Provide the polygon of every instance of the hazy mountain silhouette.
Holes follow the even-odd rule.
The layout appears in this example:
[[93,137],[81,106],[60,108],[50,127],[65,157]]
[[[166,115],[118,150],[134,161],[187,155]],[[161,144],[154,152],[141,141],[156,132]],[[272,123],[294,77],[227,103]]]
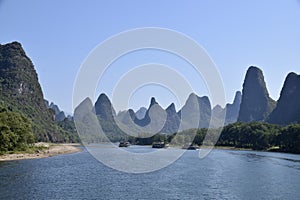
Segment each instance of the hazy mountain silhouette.
[[241,101],[242,95],[240,91],[237,91],[235,95],[235,96],[234,100],[232,104],[226,104],[226,112],[225,125],[233,123],[237,121],[239,113]]
[[138,111],[137,110],[135,114],[138,119],[143,119],[145,117],[147,110],[145,107],[141,107]]

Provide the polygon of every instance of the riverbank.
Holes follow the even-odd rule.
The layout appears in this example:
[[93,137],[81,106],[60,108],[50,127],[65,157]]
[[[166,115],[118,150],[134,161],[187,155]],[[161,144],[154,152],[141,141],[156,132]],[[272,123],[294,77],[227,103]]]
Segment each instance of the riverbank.
[[35,146],[38,147],[42,147],[41,149],[37,150],[36,149],[34,153],[21,153],[23,152],[10,154],[0,155],[0,161],[6,161],[19,160],[28,159],[43,158],[50,157],[61,154],[67,154],[74,153],[82,151],[82,149],[78,147],[82,145],[75,143],[56,144],[48,143],[36,143]]

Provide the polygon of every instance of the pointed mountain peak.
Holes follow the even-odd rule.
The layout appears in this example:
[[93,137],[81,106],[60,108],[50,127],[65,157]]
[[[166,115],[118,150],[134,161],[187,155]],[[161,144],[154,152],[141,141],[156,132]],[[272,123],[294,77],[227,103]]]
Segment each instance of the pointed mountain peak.
[[247,71],[246,74],[244,84],[244,86],[254,86],[259,87],[260,91],[261,90],[268,95],[269,95],[267,90],[266,88],[266,84],[264,78],[263,71],[257,67],[253,66],[250,66]]
[[259,68],[255,66],[250,66],[247,71],[250,72],[255,72],[260,73],[261,72],[262,74],[262,70]]
[[115,111],[107,95],[103,93],[102,92],[98,98],[95,104],[95,109],[96,115],[98,115],[104,119],[107,119],[112,120],[114,115],[115,117],[116,115]]
[[132,114],[130,113],[134,113],[133,109],[129,109],[128,112],[128,113]]
[[188,98],[188,99],[193,98],[197,98],[198,97],[195,93],[191,93]]
[[269,97],[269,95],[264,78],[262,70],[256,67],[251,66],[247,71],[243,85],[242,97],[239,114],[238,121],[246,122],[257,121],[262,121],[266,119],[266,118],[274,108],[276,104],[274,100]]
[[251,66],[247,69],[246,76],[248,75],[248,76],[252,75],[257,76],[258,75],[262,75],[263,73],[261,69],[255,66]]
[[242,96],[241,92],[239,91],[237,91],[234,98],[233,104],[237,104],[236,103],[240,104]]
[[98,101],[109,101],[110,102],[109,98],[108,97],[105,93],[101,93],[97,100]]
[[172,112],[176,113],[176,109],[174,103],[171,103],[166,109],[167,112]]
[[166,109],[167,117],[164,126],[162,130],[162,132],[167,133],[174,133],[178,131],[180,124],[180,118],[176,111],[176,109],[174,103],[171,103]]
[[300,75],[296,75],[298,74],[292,72],[288,74],[286,78],[282,89],[280,94],[280,98],[279,99],[276,107],[270,115],[267,121],[271,123],[283,125],[286,125],[292,123],[300,123],[300,107],[299,103],[300,95]]
[[195,93],[191,93],[186,101],[184,105],[178,113],[178,114],[182,121],[181,125],[182,125],[181,129],[200,128],[209,127],[209,123],[211,118],[211,105],[209,100],[207,96],[201,97],[197,96]]
[[285,80],[285,83],[287,81],[294,80],[300,77],[300,75],[298,75],[294,72],[290,72],[287,76]]
[[223,109],[220,105],[216,105],[213,109],[213,110],[218,111],[223,110]]
[[92,104],[92,102],[90,98],[89,97],[85,98],[82,102],[83,103]]
[[149,108],[155,104],[159,104],[156,102],[156,100],[153,96],[151,99]]
[[175,105],[176,104],[172,103],[166,108],[169,109],[175,109]]
[[135,114],[138,119],[140,119],[144,118],[147,111],[148,110],[144,107],[141,107]]
[[88,108],[89,112],[90,111],[93,109],[93,105],[91,99],[88,97],[84,99],[75,109],[75,110],[79,108],[84,108],[82,107],[87,108]]
[[300,87],[300,75],[297,74],[293,72],[290,72],[287,76],[284,82],[284,84],[283,88],[281,92],[281,96],[283,95],[287,95],[291,93],[295,90],[296,90],[296,88]]
[[135,116],[135,112],[131,109],[129,109],[128,112],[130,115],[130,116],[134,117],[132,116]]
[[130,116],[132,120],[134,120],[136,116],[134,111],[131,109],[130,110],[129,108],[128,113]]
[[92,113],[93,111],[93,105],[91,99],[87,97],[86,99],[85,99],[75,108],[74,113],[74,117],[75,123],[82,120],[86,115]]
[[228,103],[227,103],[225,108],[226,110],[226,114],[225,123],[226,125],[232,123],[236,122],[238,118],[240,107],[241,102],[242,98],[242,95],[240,91],[237,91],[235,94],[235,96],[232,104]]
[[247,71],[246,73],[246,77],[250,77],[249,78],[253,77],[257,78],[264,79],[263,72],[261,69],[255,66],[250,66]]
[[186,101],[185,105],[186,104],[195,104],[193,103],[198,102],[198,97],[195,93],[191,93]]

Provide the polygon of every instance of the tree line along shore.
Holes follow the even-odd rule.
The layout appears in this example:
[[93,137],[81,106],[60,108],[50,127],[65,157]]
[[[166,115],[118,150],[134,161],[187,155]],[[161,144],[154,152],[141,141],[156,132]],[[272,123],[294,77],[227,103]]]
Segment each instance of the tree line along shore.
[[[122,138],[128,140],[131,144],[146,145],[150,145],[154,142],[162,142],[174,144],[184,144],[192,141],[190,145],[199,145],[197,146],[205,145],[209,146],[214,145],[218,148],[229,149],[246,149],[267,151],[271,151],[291,153],[300,154],[300,124],[293,124],[285,126],[274,125],[263,122],[253,122],[249,123],[235,122],[237,123],[230,124],[222,128],[216,129],[210,129],[209,136],[207,128],[185,130],[181,132],[172,134],[157,134],[149,138],[139,137],[134,137]],[[117,138],[111,138],[117,141]],[[216,144],[213,142],[217,141]]]

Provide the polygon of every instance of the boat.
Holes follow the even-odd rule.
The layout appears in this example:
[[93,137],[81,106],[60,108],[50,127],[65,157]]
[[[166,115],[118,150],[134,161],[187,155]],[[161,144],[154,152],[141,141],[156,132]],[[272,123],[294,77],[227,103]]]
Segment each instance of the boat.
[[129,142],[125,142],[123,141],[119,143],[119,147],[129,147],[130,145],[130,143]]
[[186,144],[182,147],[182,149],[191,150],[196,150],[200,148],[196,145],[194,145],[190,144],[192,145]]
[[152,144],[152,148],[166,148],[169,146],[163,142],[155,142]]

